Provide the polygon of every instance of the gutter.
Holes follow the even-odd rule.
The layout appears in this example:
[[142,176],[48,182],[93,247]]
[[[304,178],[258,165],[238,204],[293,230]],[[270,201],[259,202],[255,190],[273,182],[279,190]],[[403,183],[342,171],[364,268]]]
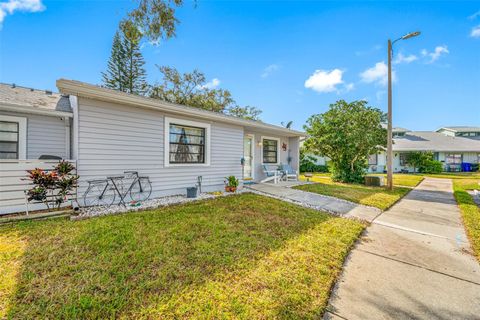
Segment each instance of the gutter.
[[77,81],[64,79],[58,79],[56,84],[61,93],[65,94],[74,95],[79,97],[90,98],[103,101],[120,103],[151,109],[159,110],[174,114],[188,116],[194,116],[199,118],[233,124],[246,127],[252,127],[271,132],[273,131],[289,137],[305,137],[305,133],[257,121],[243,119],[218,113],[181,105],[166,102],[161,100],[133,95]]
[[72,118],[73,114],[69,112],[64,111],[50,110],[45,109],[37,108],[27,105],[11,104],[2,102],[1,104],[0,102],[0,110],[3,111],[17,112],[21,113],[34,114],[46,115],[48,116],[65,117]]

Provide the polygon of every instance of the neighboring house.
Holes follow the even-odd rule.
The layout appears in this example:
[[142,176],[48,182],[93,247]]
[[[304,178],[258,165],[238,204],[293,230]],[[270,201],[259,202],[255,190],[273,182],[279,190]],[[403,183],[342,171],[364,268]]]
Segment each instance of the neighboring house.
[[[61,79],[56,82],[61,94],[56,94],[1,84],[0,117],[0,133],[7,140],[0,142],[0,177],[9,177],[9,181],[0,181],[0,213],[24,210],[23,188],[25,183],[19,180],[26,174],[24,170],[44,165],[38,158],[42,155],[55,156],[75,161],[80,179],[77,194],[80,198],[86,189],[86,181],[120,174],[128,170],[136,170],[142,175],[150,177],[153,189],[152,197],[185,193],[186,187],[194,186],[198,176],[202,176],[202,191],[223,190],[225,176],[232,175],[259,181],[265,178],[262,168],[263,164],[273,168],[282,163],[289,163],[297,171],[299,166],[299,141],[304,133],[257,121],[252,121],[217,113],[124,93],[81,82]],[[245,158],[245,166],[241,165],[241,158]],[[178,147],[181,142],[182,152]]]
[[[416,151],[428,151],[433,152],[435,160],[442,162],[445,171],[461,171],[461,163],[480,163],[480,140],[469,139],[459,136],[452,136],[437,132],[425,131],[408,131],[402,135],[394,137],[393,151],[394,155],[393,164],[393,171],[396,172],[404,171],[413,172],[413,168],[406,163],[406,156],[409,152]],[[379,154],[371,156],[369,160],[369,172],[383,172],[386,168],[386,152],[380,152]]]
[[462,126],[454,126],[450,127],[441,127],[435,131],[449,136],[464,137],[474,139],[479,139],[480,141],[480,127]]
[[[461,163],[480,163],[480,140],[480,136],[473,135],[480,131],[480,127],[456,127],[440,128],[437,132],[427,131],[411,131],[407,129],[395,127],[392,131],[393,133],[393,172],[400,172],[404,171],[413,172],[413,168],[406,163],[406,156],[409,152],[418,151],[429,151],[434,153],[434,159],[442,162],[445,171],[461,171]],[[386,167],[387,163],[386,152],[383,151],[376,154],[372,154],[368,160],[369,167],[368,172],[377,173],[386,172]],[[321,157],[316,157],[318,165],[323,165],[329,158]]]

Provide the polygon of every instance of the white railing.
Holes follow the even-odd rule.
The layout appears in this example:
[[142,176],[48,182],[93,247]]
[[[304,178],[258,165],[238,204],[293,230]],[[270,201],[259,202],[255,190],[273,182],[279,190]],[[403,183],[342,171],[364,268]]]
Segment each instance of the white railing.
[[[37,168],[46,170],[51,169],[57,165],[59,161],[57,160],[0,160],[0,215],[18,212],[23,212],[37,210],[47,209],[45,205],[40,203],[27,204],[25,194],[25,190],[31,189],[31,184],[28,180],[26,170],[31,170]],[[66,160],[72,163],[76,166],[76,160]]]

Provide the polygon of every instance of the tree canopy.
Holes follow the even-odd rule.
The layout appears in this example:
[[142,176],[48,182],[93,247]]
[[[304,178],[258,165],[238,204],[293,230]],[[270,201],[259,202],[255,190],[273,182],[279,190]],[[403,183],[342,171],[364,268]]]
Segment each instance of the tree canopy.
[[143,30],[145,36],[153,41],[157,41],[160,39],[168,39],[175,36],[176,27],[180,23],[176,16],[176,9],[182,6],[184,2],[183,0],[135,0],[138,2],[138,6],[128,14],[129,20],[136,25],[139,29]]
[[163,81],[150,87],[150,97],[164,100],[168,102],[200,108],[206,110],[224,113],[250,120],[258,120],[261,110],[250,106],[241,107],[236,104],[229,90],[212,87],[207,82],[205,75],[198,70],[181,74],[176,68],[165,66],[157,66],[163,77]]
[[379,109],[368,106],[366,101],[354,101],[350,103],[340,100],[335,103],[330,105],[329,110],[322,114],[317,114],[310,117],[307,122],[304,128],[308,137],[305,142],[304,146],[307,151],[317,155],[328,156],[331,160],[332,177],[335,181],[350,182],[361,182],[368,166],[368,159],[369,155],[376,153],[386,146],[387,140],[387,133],[381,124],[384,115]]

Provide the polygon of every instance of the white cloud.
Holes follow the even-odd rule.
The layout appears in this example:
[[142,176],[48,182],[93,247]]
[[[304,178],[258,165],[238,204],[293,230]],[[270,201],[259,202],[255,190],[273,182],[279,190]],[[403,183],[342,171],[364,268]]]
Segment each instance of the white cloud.
[[214,78],[209,82],[208,82],[204,85],[203,85],[199,88],[206,89],[214,89],[219,86],[221,82],[220,81],[218,78]]
[[339,69],[334,69],[330,71],[326,70],[317,70],[306,80],[304,84],[305,88],[311,89],[320,93],[324,93],[329,92],[338,91],[337,86],[344,83],[342,79],[343,71]]
[[353,90],[355,88],[354,83],[348,83],[347,85],[346,83],[344,90],[345,88],[345,92],[349,92]]
[[[366,70],[360,74],[361,79],[363,82],[370,83],[374,83],[379,85],[384,86],[387,84],[388,78],[388,68],[384,61],[375,64],[375,66]],[[396,72],[392,71],[392,80],[395,81],[396,79],[395,73]]]
[[480,10],[476,12],[475,13],[468,17],[468,19],[473,20],[477,18],[478,17],[480,17]]
[[272,74],[272,73],[276,71],[280,68],[279,65],[275,64],[268,65],[270,66],[265,67],[261,75],[262,78],[266,78]]
[[15,11],[32,12],[37,12],[45,10],[45,6],[43,5],[41,0],[8,0],[8,1],[0,3],[0,24],[2,23],[7,15],[12,15]]
[[476,38],[480,38],[480,25],[477,26],[472,28],[470,35],[472,37]]
[[407,64],[412,62],[416,60],[418,60],[418,58],[417,56],[413,54],[406,56],[401,53],[399,53],[396,57],[396,59],[392,62],[395,64],[407,63]]
[[432,63],[438,60],[442,55],[449,54],[449,51],[447,46],[446,45],[442,45],[442,46],[436,46],[433,52],[429,52],[425,49],[424,48],[421,52],[422,55],[426,57],[426,56],[430,57],[430,59],[429,63]]

